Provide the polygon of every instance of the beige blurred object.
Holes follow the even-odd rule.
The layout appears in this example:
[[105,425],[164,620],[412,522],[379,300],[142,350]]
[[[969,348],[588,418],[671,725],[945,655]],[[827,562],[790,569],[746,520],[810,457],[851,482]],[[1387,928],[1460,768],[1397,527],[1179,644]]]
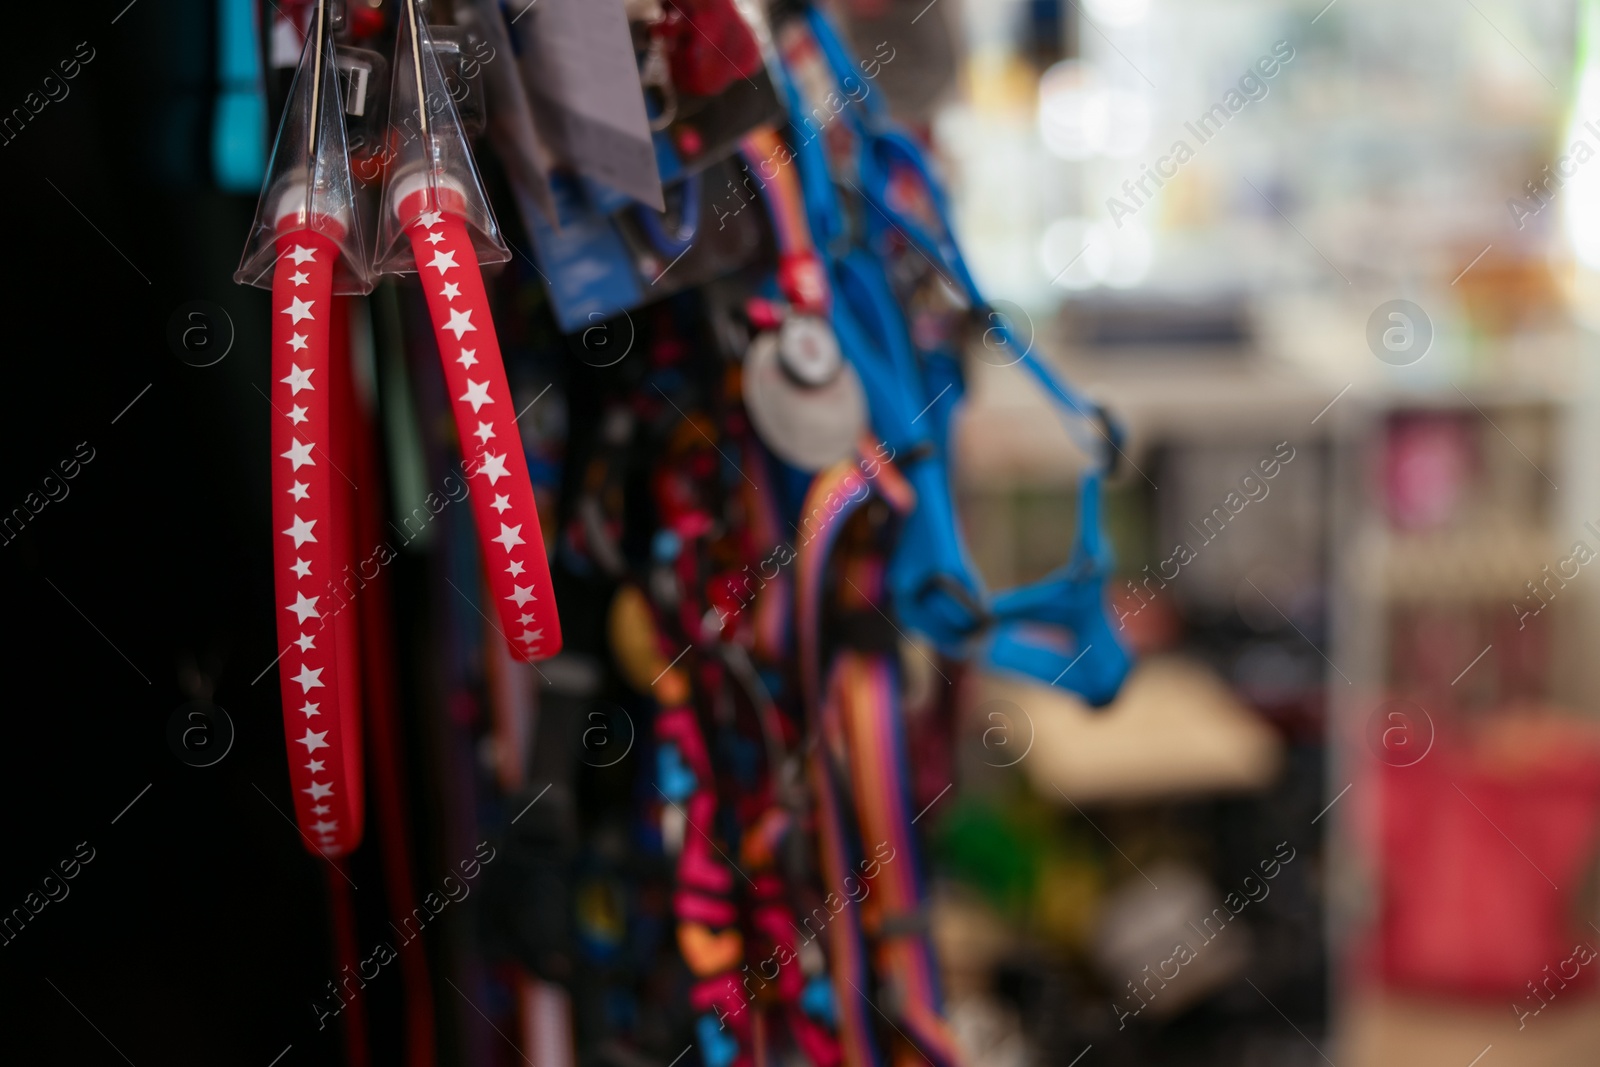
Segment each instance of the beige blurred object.
[[969,1063],[981,1064],[985,1067],[1029,1067],[1035,1058],[1023,1031],[1016,1011],[992,996],[971,996],[952,1000],[946,1005],[945,1014],[954,1037]]
[[1017,936],[1001,916],[974,891],[955,883],[942,883],[935,889],[931,905],[931,936],[939,962],[945,992],[952,1002],[985,995],[991,987],[994,968],[1017,947]]
[[1367,594],[1403,604],[1509,602],[1527,596],[1523,583],[1541,576],[1540,569],[1566,555],[1551,531],[1494,517],[1468,527],[1411,533],[1395,533],[1372,524],[1355,539],[1353,572],[1361,577]]
[[1480,1067],[1498,1063],[1527,1067],[1591,1067],[1600,1060],[1600,1004],[1591,997],[1561,1010],[1555,1005],[1521,1029],[1509,1005],[1492,1002],[1468,1005],[1368,993],[1354,999],[1348,1006],[1332,1052],[1340,1067],[1467,1067],[1492,1046]]
[[1105,709],[1092,710],[1066,691],[1000,675],[984,675],[976,684],[977,704],[1002,698],[1022,708],[1033,725],[1034,741],[1030,754],[1018,763],[1040,794],[1051,799],[1064,793],[1074,801],[1132,800],[1163,796],[1250,791],[1266,787],[1277,776],[1282,760],[1280,741],[1271,729],[1235,696],[1220,677],[1204,665],[1182,657],[1154,657],[1137,664],[1117,699]]

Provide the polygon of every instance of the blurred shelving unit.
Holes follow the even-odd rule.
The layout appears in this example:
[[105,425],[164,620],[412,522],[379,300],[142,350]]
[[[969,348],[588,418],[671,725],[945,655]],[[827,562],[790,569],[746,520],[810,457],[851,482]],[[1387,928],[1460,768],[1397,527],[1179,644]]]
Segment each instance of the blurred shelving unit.
[[[1583,524],[1600,524],[1600,379],[1579,357],[1596,344],[1576,331],[1498,346],[1481,342],[1474,361],[1441,357],[1465,375],[1387,367],[1362,347],[1346,350],[1347,373],[1327,372],[1313,359],[1294,360],[1253,352],[1083,354],[1044,337],[1041,344],[1076,381],[1125,419],[1129,466],[1113,494],[1112,517],[1125,572],[1138,578],[1145,563],[1161,558],[1158,529],[1173,525],[1152,502],[1172,493],[1184,500],[1221,500],[1227,480],[1195,485],[1196,470],[1216,472],[1216,462],[1185,465],[1185,455],[1251,456],[1285,440],[1310,461],[1298,474],[1313,481],[1323,571],[1312,592],[1270,597],[1282,613],[1190,605],[1200,630],[1245,631],[1298,658],[1319,696],[1308,716],[1285,715],[1278,694],[1257,683],[1209,637],[1195,649],[1238,700],[1303,748],[1302,760],[1268,761],[1314,782],[1297,810],[1279,781],[1164,782],[1102,758],[1083,804],[1088,811],[1234,804],[1224,798],[1243,794],[1298,815],[1318,854],[1318,940],[1328,951],[1323,1010],[1296,1017],[1321,1021],[1327,1041],[1351,1041],[1365,1063],[1384,1063],[1436,1016],[1372,994],[1360,963],[1377,907],[1372,834],[1377,788],[1370,778],[1370,718],[1411,671],[1396,647],[1396,618],[1454,617],[1460,624],[1497,614],[1515,627],[1514,601],[1580,537],[1600,552],[1600,537]],[[1062,561],[1073,518],[1069,491],[1079,467],[1069,440],[1017,371],[980,351],[971,359],[971,394],[961,420],[958,483],[985,571],[996,584],[1028,577]],[[1385,453],[1396,425],[1445,426],[1467,449],[1454,505],[1425,522],[1397,525],[1385,497]],[[1591,649],[1600,633],[1600,581],[1578,580],[1552,606],[1547,699],[1594,715],[1600,679]],[[1484,703],[1502,679],[1492,648],[1494,623],[1480,622],[1486,634],[1436,683]],[[1294,580],[1275,588],[1247,558],[1228,579],[1239,589],[1293,590]],[[1029,772],[1035,791],[1044,798],[1070,764],[1046,759]],[[1549,1032],[1559,1064],[1563,1039],[1591,1031],[1576,1023]],[[1116,498],[1132,495],[1147,502],[1132,524]],[[1052,725],[1079,745],[1103,743]],[[1152,768],[1164,759],[1157,744],[1146,751]],[[1192,521],[1206,508],[1179,503]],[[1202,585],[1218,588],[1218,576],[1197,575]],[[1261,510],[1286,502],[1267,497]]]
[[[1396,775],[1435,755],[1427,746],[1477,746],[1478,761],[1505,759],[1480,740],[1509,715],[1531,715],[1524,732],[1554,716],[1593,720],[1600,711],[1600,673],[1592,651],[1600,637],[1600,585],[1583,573],[1543,585],[1548,610],[1533,591],[1579,542],[1600,552],[1600,486],[1600,396],[1593,367],[1597,340],[1575,331],[1504,344],[1481,343],[1485,372],[1423,390],[1410,386],[1365,392],[1338,411],[1337,522],[1331,656],[1350,680],[1330,679],[1329,788],[1350,792],[1329,819],[1329,942],[1344,947],[1334,962],[1341,1063],[1443,1067],[1470,1045],[1469,1059],[1489,1044],[1514,1048],[1525,1063],[1588,1063],[1600,1034],[1600,1007],[1588,996],[1568,1000],[1549,1026],[1519,1029],[1510,995],[1489,1001],[1421,983],[1403,973],[1427,965],[1391,959],[1406,952],[1382,944],[1385,887],[1397,877],[1382,867],[1406,862],[1384,843],[1397,823],[1442,817],[1402,811],[1392,785]],[[1405,502],[1408,464],[1428,466],[1452,500]],[[1459,818],[1487,821],[1445,788],[1430,794],[1429,805],[1456,805]],[[1571,922],[1596,915],[1594,901],[1573,893]],[[1500,859],[1510,866],[1533,862],[1507,845]]]
[[[1073,46],[1042,58],[1024,29],[1040,4],[969,4],[968,98],[934,121],[975,272],[1035,346],[1124,420],[1128,468],[1110,490],[1107,509],[1124,580],[1144,581],[1263,451],[1289,441],[1298,458],[1130,622],[1135,641],[1192,656],[1280,739],[1283,769],[1264,793],[1216,778],[1207,789],[1129,775],[1119,794],[1110,755],[1079,814],[1036,777],[1034,791],[1073,818],[1090,815],[1129,855],[1107,861],[1106,876],[1138,881],[1131,867],[1187,848],[1214,881],[1277,826],[1316,842],[1304,889],[1316,928],[1273,927],[1248,975],[1318,1047],[1291,1033],[1251,989],[1220,988],[1174,1024],[1194,1039],[1183,1053],[1151,1040],[1135,1059],[1148,1064],[1339,1062],[1340,1066],[1466,1064],[1493,1040],[1487,1014],[1513,1018],[1501,1002],[1426,1008],[1383,998],[1369,958],[1380,902],[1371,716],[1394,695],[1486,715],[1510,693],[1594,717],[1600,708],[1600,576],[1570,579],[1537,621],[1549,631],[1541,646],[1518,646],[1515,602],[1582,538],[1600,552],[1600,451],[1600,342],[1571,323],[1576,287],[1562,258],[1560,232],[1576,182],[1524,223],[1508,207],[1568,147],[1576,6],[1571,0],[1429,0],[1403,5],[1247,0],[1195,5],[1166,0],[1088,0],[1064,10]],[[963,514],[980,567],[995,585],[1035,576],[1063,561],[1074,516],[1070,489],[1083,459],[1006,353],[974,349],[956,456]],[[1279,40],[1295,55],[1132,216],[1111,217],[1109,203],[1203,113]],[[1378,358],[1369,339],[1377,309],[1399,298],[1423,308],[1430,344],[1408,367]],[[1569,1046],[1582,1021],[1516,1039],[1528,1062],[1586,1064]],[[1271,947],[1297,939],[1317,982]],[[1189,308],[1190,344],[1155,339]],[[1430,484],[1454,486],[1454,500],[1413,499]]]

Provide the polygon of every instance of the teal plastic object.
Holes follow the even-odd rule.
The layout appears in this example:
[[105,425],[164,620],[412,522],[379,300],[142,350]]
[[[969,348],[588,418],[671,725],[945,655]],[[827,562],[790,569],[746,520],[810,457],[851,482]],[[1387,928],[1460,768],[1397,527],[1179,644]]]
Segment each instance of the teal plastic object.
[[211,160],[214,180],[219,188],[233,193],[254,193],[260,189],[266,172],[267,121],[261,46],[254,0],[218,0],[217,23],[217,66],[219,87],[213,119]]

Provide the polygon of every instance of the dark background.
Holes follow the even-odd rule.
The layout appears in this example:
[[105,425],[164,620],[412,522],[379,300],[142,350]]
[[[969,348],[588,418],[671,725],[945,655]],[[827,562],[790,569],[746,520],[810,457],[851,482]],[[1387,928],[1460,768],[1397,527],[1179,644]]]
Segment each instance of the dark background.
[[[282,1064],[334,1062],[339,1050],[334,1027],[318,1033],[309,1003],[334,970],[328,955],[321,865],[304,851],[293,826],[277,697],[270,596],[267,437],[267,296],[231,282],[256,199],[216,193],[209,175],[214,5],[203,0],[102,0],[8,6],[13,48],[0,76],[0,112],[8,114],[85,41],[95,52],[61,101],[48,103],[0,152],[5,184],[5,410],[10,446],[0,470],[0,510],[10,514],[85,441],[94,457],[0,552],[0,597],[10,621],[3,647],[7,693],[0,787],[6,858],[0,866],[0,911],[9,914],[84,841],[95,851],[61,901],[49,904],[0,951],[0,1061],[85,1064],[266,1064],[293,1044]],[[205,769],[182,764],[167,743],[168,718],[209,687],[237,731],[228,757]],[[166,337],[176,311],[196,300],[224,309],[236,333],[225,359],[201,369],[181,361]]]

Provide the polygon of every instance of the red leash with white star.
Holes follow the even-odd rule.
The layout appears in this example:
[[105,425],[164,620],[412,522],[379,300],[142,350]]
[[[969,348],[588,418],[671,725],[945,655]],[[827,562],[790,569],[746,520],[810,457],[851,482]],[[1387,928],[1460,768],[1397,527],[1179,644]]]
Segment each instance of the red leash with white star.
[[[562,638],[542,532],[512,399],[473,243],[462,218],[448,211],[422,211],[406,228],[434,327],[465,464],[480,548],[501,631],[517,660],[546,660],[561,650]],[[403,220],[425,205],[426,191],[417,191],[400,202],[399,215]]]
[[272,373],[272,471],[275,577],[280,655],[279,670],[291,780],[299,828],[310,849],[330,857],[346,854],[360,842],[363,814],[359,703],[350,670],[341,670],[341,635],[349,639],[354,618],[336,621],[346,603],[334,589],[347,554],[348,528],[338,528],[333,465],[331,382],[334,271],[339,249],[328,237],[308,229],[280,235],[273,284]]

